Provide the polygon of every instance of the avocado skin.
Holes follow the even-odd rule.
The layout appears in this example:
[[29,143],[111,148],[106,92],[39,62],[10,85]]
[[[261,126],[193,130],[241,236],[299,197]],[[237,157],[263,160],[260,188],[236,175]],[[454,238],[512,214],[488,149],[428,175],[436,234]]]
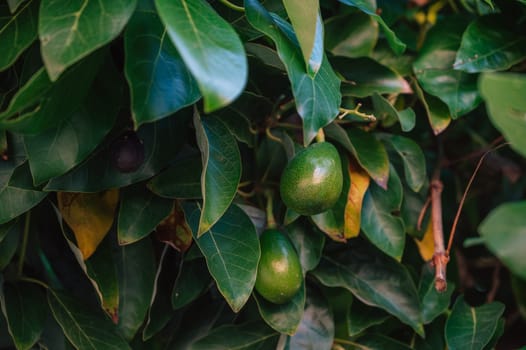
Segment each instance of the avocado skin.
[[338,199],[342,191],[343,181],[341,162],[339,155],[335,147],[326,141],[321,143],[316,143],[299,152],[287,165],[282,174],[280,182],[280,191],[281,197],[286,206],[299,214],[309,216],[321,213],[332,207]]
[[255,286],[255,288],[262,297],[271,302],[277,304],[282,304],[291,300],[301,287],[303,280],[302,270],[299,258],[293,245],[287,236],[283,233],[276,229],[267,229],[261,234],[260,238],[261,254]]

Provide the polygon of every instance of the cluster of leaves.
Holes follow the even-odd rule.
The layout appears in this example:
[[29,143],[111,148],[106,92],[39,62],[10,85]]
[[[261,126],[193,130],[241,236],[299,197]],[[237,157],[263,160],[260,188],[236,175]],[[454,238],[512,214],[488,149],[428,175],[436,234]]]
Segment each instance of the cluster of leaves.
[[[526,78],[522,74],[526,57],[526,2],[481,0],[439,1],[279,0],[233,2],[197,0],[108,0],[73,2],[46,0],[11,0],[0,2],[0,259],[1,347],[61,349],[213,349],[352,349],[435,349],[450,348],[491,349],[505,331],[501,302],[469,303],[453,291],[466,292],[465,281],[452,276],[447,293],[437,293],[428,261],[433,255],[432,225],[421,231],[416,222],[428,194],[430,172],[438,162],[446,185],[444,219],[449,224],[456,201],[455,183],[466,183],[465,169],[447,160],[488,149],[501,134],[516,153],[509,150],[491,159],[502,184],[477,188],[486,201],[468,201],[472,219],[464,228],[475,230],[486,214],[496,206],[479,227],[478,247],[487,247],[511,272],[515,300],[525,318],[526,265],[520,254],[525,249],[524,182],[520,180],[526,154]],[[309,145],[317,137],[337,145],[344,170],[344,189],[334,208],[312,217],[301,217],[282,205],[278,192],[281,171],[298,150]],[[260,253],[258,237],[271,210],[297,249],[306,282],[291,302],[273,305],[253,291]],[[115,163],[123,141],[139,162],[125,171]]]

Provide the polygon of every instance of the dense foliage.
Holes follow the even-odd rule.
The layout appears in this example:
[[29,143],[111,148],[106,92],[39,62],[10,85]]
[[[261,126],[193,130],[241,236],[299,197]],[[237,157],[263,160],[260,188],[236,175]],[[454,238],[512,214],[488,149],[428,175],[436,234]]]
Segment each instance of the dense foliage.
[[[89,349],[460,349],[518,348],[525,345],[526,293],[526,220],[525,182],[526,159],[526,2],[522,0],[244,0],[83,0],[0,0],[0,348]],[[272,262],[278,258],[257,237],[267,228],[279,229],[287,266],[294,266],[288,278],[262,280],[265,298],[255,290],[259,260]],[[324,166],[308,166],[303,148],[326,142],[318,159],[340,161],[327,167],[328,189],[317,182]],[[458,225],[452,225],[455,213],[479,158],[486,156],[466,198]],[[451,249],[447,249],[451,226],[457,228]],[[291,172],[282,183],[283,170],[294,159]],[[282,194],[289,205],[308,214],[299,215],[285,205]],[[447,276],[441,275],[440,264],[447,264]]]

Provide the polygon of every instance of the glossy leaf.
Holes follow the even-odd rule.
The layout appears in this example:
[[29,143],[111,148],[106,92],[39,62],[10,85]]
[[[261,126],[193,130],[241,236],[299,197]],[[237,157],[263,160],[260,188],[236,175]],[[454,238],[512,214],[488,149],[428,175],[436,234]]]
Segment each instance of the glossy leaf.
[[203,169],[201,176],[201,190],[203,199],[203,203],[197,236],[199,237],[205,232],[212,228],[215,223],[220,219],[230,205],[236,193],[241,175],[241,160],[238,146],[235,139],[224,124],[218,118],[212,117],[200,118],[196,110],[194,117],[194,124],[196,128],[197,139],[201,154]]
[[347,201],[344,214],[344,237],[348,239],[358,236],[361,228],[361,219],[363,200],[370,183],[370,178],[363,168],[361,168],[352,158],[349,162],[348,171],[350,175],[350,185],[347,197]]
[[360,10],[365,13],[369,15],[376,20],[382,29],[387,40],[391,48],[395,54],[400,55],[405,50],[406,46],[387,25],[382,18],[376,13],[376,9],[375,2],[368,1],[364,0],[339,0],[341,3],[358,8]]
[[524,230],[526,223],[526,218],[523,214],[526,209],[526,201],[518,201],[520,202],[502,204],[492,211],[484,220],[481,224],[478,229],[485,242],[487,248],[491,251],[515,274],[523,279],[526,279],[526,262],[523,256],[523,248],[526,243],[526,234]]
[[438,292],[435,287],[434,269],[429,264],[425,264],[422,268],[421,277],[418,289],[422,307],[422,320],[424,324],[430,323],[441,314],[447,311],[450,304],[451,297],[455,289],[455,285],[448,280],[448,289],[444,292]]
[[308,290],[305,308],[301,322],[295,334],[287,338],[285,349],[329,349],[333,343],[335,327],[332,313],[329,308],[328,302],[324,296],[313,290]]
[[238,206],[232,205],[212,229],[206,232],[198,238],[197,233],[200,211],[196,209],[185,209],[186,214],[196,242],[206,259],[208,268],[217,285],[218,289],[235,312],[239,311],[248,299],[254,287],[260,255],[259,241],[254,227],[248,216]]
[[369,306],[356,299],[354,299],[351,306],[348,318],[349,318],[348,327],[348,334],[351,336],[355,336],[366,330],[370,327],[381,324],[389,318],[389,314],[388,314],[383,310],[379,308]]
[[149,178],[156,174],[174,159],[177,151],[185,140],[185,131],[186,115],[182,114],[169,118],[165,118],[157,122],[144,125],[137,132],[138,136],[143,142],[145,149],[145,159],[143,164],[137,171],[129,173],[122,173],[112,164],[111,147],[104,147],[82,164],[66,174],[53,179],[45,186],[45,190],[52,191],[91,192],[97,192],[112,188],[123,187]]
[[316,267],[320,261],[325,241],[325,236],[317,230],[313,228],[310,224],[300,220],[298,220],[287,226],[288,236],[295,248],[299,258],[302,269],[304,275]]
[[513,65],[518,63],[526,58],[526,38],[517,34],[509,25],[508,19],[504,16],[494,15],[480,17],[469,24],[462,36],[462,40],[454,62],[454,68],[460,70],[472,73],[477,72],[483,72],[509,69]]
[[373,49],[377,42],[378,36],[378,24],[368,15],[362,12],[346,14],[329,18],[325,23],[325,45],[328,50],[336,56],[355,57],[368,56],[372,53]]
[[334,65],[336,70],[345,78],[342,88],[342,92],[344,96],[366,97],[376,93],[380,94],[389,93],[411,93],[412,90],[408,82],[400,75],[391,69],[383,65],[368,57],[351,58],[347,57],[336,57],[330,60]]
[[121,193],[121,198],[118,216],[118,240],[121,245],[133,243],[149,235],[161,221],[168,217],[172,211],[174,206],[173,200],[162,198],[157,196],[145,188],[143,184],[132,186],[123,189]]
[[37,38],[38,6],[38,1],[31,0],[26,2],[16,13],[10,14],[7,4],[0,5],[0,47],[4,48],[2,55],[0,57],[0,71],[4,70],[14,63],[27,47]]
[[130,86],[132,115],[136,128],[143,123],[153,121],[167,116],[186,106],[196,102],[200,97],[198,86],[182,60],[178,52],[172,43],[163,24],[155,11],[153,3],[148,0],[141,0],[137,9],[127,25],[124,37],[126,58],[125,63],[125,73]]
[[206,289],[210,284],[211,280],[210,273],[209,273],[204,259],[194,259],[190,260],[184,260],[182,263],[182,267],[176,279],[171,295],[171,305],[176,310],[180,309],[197,299]]
[[59,324],[69,341],[78,349],[88,349],[97,350],[102,348],[123,349],[131,349],[127,343],[116,333],[115,327],[108,318],[106,318],[102,312],[98,312],[94,309],[82,304],[77,300],[70,296],[53,290],[48,290],[47,296],[49,305],[52,311],[54,317]]
[[415,90],[426,111],[429,123],[432,129],[434,134],[437,135],[443,132],[447,128],[451,121],[451,114],[447,105],[436,97],[425,93],[416,83],[415,86]]
[[153,247],[150,240],[144,239],[137,242],[121,247],[118,254],[119,290],[119,315],[118,328],[120,332],[126,340],[130,341],[144,322],[150,303],[154,288],[156,267]]
[[106,235],[113,223],[115,210],[118,204],[119,194],[119,190],[109,190],[104,192],[91,194],[85,193],[75,193],[57,192],[58,206],[64,220],[75,234],[76,242],[82,254],[84,260],[88,259],[95,251],[98,245]]
[[13,284],[8,282],[3,284],[0,294],[0,303],[3,314],[7,321],[9,331],[18,350],[31,349],[34,344],[38,341],[43,330],[48,310],[47,311],[45,296],[42,292],[41,287],[34,284],[20,283]]
[[368,305],[379,307],[398,318],[403,322],[409,325],[419,334],[424,334],[420,312],[420,304],[416,288],[410,275],[405,267],[393,259],[383,254],[370,246],[360,243],[330,257],[323,257],[318,268],[313,271],[314,276],[323,284],[330,287],[342,287],[347,289],[363,302]]
[[165,170],[154,177],[148,184],[149,189],[160,196],[170,198],[188,199],[201,198],[201,179],[200,179],[203,167],[201,157],[197,155],[178,160]]
[[401,209],[402,195],[402,186],[399,178],[394,169],[395,168],[391,168],[387,192],[375,184],[372,184],[364,198],[361,218],[362,222],[361,226],[364,233],[369,239],[374,244],[385,253],[398,260],[401,260],[405,245],[405,228],[403,220],[399,216],[393,215],[393,212],[397,212]]
[[526,112],[526,104],[522,97],[526,91],[526,79],[524,76],[510,73],[505,74],[491,73],[486,73],[481,76],[480,83],[480,90],[485,100],[489,115],[494,126],[501,131],[507,140],[511,143],[511,147],[521,155],[526,156],[526,141],[524,137],[524,132],[526,132],[526,123],[524,119]]
[[207,350],[211,349],[222,350],[232,349],[247,350],[253,349],[264,350],[274,349],[279,337],[279,333],[273,330],[262,322],[257,321],[238,325],[227,325],[214,329],[189,347],[188,350]]
[[386,189],[389,176],[389,165],[387,153],[382,143],[376,139],[374,135],[363,131],[357,128],[351,128],[347,130],[348,137],[354,149],[352,152],[355,156],[361,167],[365,169],[374,181],[381,187]]
[[306,71],[313,75],[317,73],[321,65],[323,58],[323,50],[324,46],[323,37],[323,23],[319,11],[319,0],[284,0],[283,2],[297,38],[300,46],[304,61],[306,64]]
[[297,330],[303,317],[305,304],[305,285],[304,281],[298,292],[293,296],[291,300],[283,304],[275,304],[266,300],[257,293],[253,293],[261,316],[266,323],[275,330],[283,334],[293,335]]
[[[430,30],[416,60],[413,65],[416,76],[421,87],[427,92],[437,97],[448,105],[451,115],[454,119],[467,113],[476,108],[481,101],[477,88],[477,76],[453,69],[453,65],[458,47],[459,47],[462,33],[466,25],[465,20],[456,20],[440,22]],[[448,35],[444,35],[444,31],[447,31]]]
[[[115,83],[120,81],[114,66],[107,66],[101,71],[105,74],[95,79],[94,85],[79,108],[74,111],[54,128],[50,128],[34,135],[27,135],[23,138],[34,182],[40,184],[54,177],[62,175],[86,159],[108,133],[113,126],[116,119],[122,95],[122,88]],[[91,101],[97,101],[96,105]]]
[[361,337],[355,341],[361,349],[382,350],[382,349],[399,350],[408,350],[414,348],[396,339],[387,336],[382,334],[372,334],[368,334]]
[[459,349],[483,349],[486,344],[490,341],[497,328],[498,322],[504,311],[504,305],[499,302],[495,302],[483,305],[475,308],[470,306],[465,302],[463,297],[459,297],[452,308],[451,313],[446,323],[445,330],[445,337],[447,342],[448,348],[452,350]]
[[43,200],[48,194],[37,189],[33,185],[28,163],[26,162],[14,169],[5,186],[0,189],[0,224],[5,223],[17,217],[33,207]]
[[39,35],[41,46],[42,58],[51,81],[55,81],[67,68],[97,49],[103,46],[118,36],[128,21],[136,6],[136,0],[129,1],[123,0],[105,0],[99,1],[87,0],[81,3],[73,2],[64,4],[63,2],[55,0],[45,0],[41,2],[39,14]]
[[179,0],[175,1],[163,0],[156,0],[155,3],[159,14],[166,27],[166,31],[189,70],[195,78],[204,99],[204,110],[208,113],[230,104],[241,92],[245,86],[247,78],[247,59],[241,41],[231,25],[215,12],[211,6],[204,0]]
[[318,72],[313,78],[305,71],[301,51],[296,44],[296,39],[289,24],[277,16],[273,16],[256,0],[246,0],[245,5],[247,18],[251,25],[272,39],[276,45],[278,54],[285,65],[291,82],[297,110],[303,121],[303,142],[306,146],[312,141],[319,129],[332,122],[338,114],[341,97],[339,90],[340,81],[332,69],[327,59],[323,59],[322,63]]
[[173,209],[169,215],[161,222],[157,226],[155,229],[155,237],[162,242],[166,243],[176,250],[183,253],[188,250],[193,242],[192,232],[186,220],[184,212],[179,201],[175,201],[172,205]]
[[403,165],[405,178],[408,185],[415,192],[419,192],[426,180],[426,167],[425,158],[422,150],[418,144],[411,139],[398,135],[390,135],[384,139],[387,143],[392,146],[394,150],[401,158]]

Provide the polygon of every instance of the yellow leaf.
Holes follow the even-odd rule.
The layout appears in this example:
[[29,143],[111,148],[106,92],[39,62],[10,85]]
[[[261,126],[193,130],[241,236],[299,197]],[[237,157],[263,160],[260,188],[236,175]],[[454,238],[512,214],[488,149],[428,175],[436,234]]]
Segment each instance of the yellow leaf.
[[434,242],[432,222],[430,219],[425,233],[421,240],[414,238],[418,248],[421,256],[424,261],[429,261],[433,258],[434,252]]
[[370,183],[370,178],[366,171],[359,166],[354,159],[350,159],[349,162],[350,184],[344,215],[344,236],[346,239],[358,236],[360,229],[361,212],[364,195],[368,188]]
[[72,230],[75,236],[77,244],[84,260],[88,259],[95,251],[97,247],[107,234],[113,223],[115,210],[117,206],[119,195],[118,189],[113,189],[97,193],[80,193],[58,192],[57,195],[59,209],[65,222]]

